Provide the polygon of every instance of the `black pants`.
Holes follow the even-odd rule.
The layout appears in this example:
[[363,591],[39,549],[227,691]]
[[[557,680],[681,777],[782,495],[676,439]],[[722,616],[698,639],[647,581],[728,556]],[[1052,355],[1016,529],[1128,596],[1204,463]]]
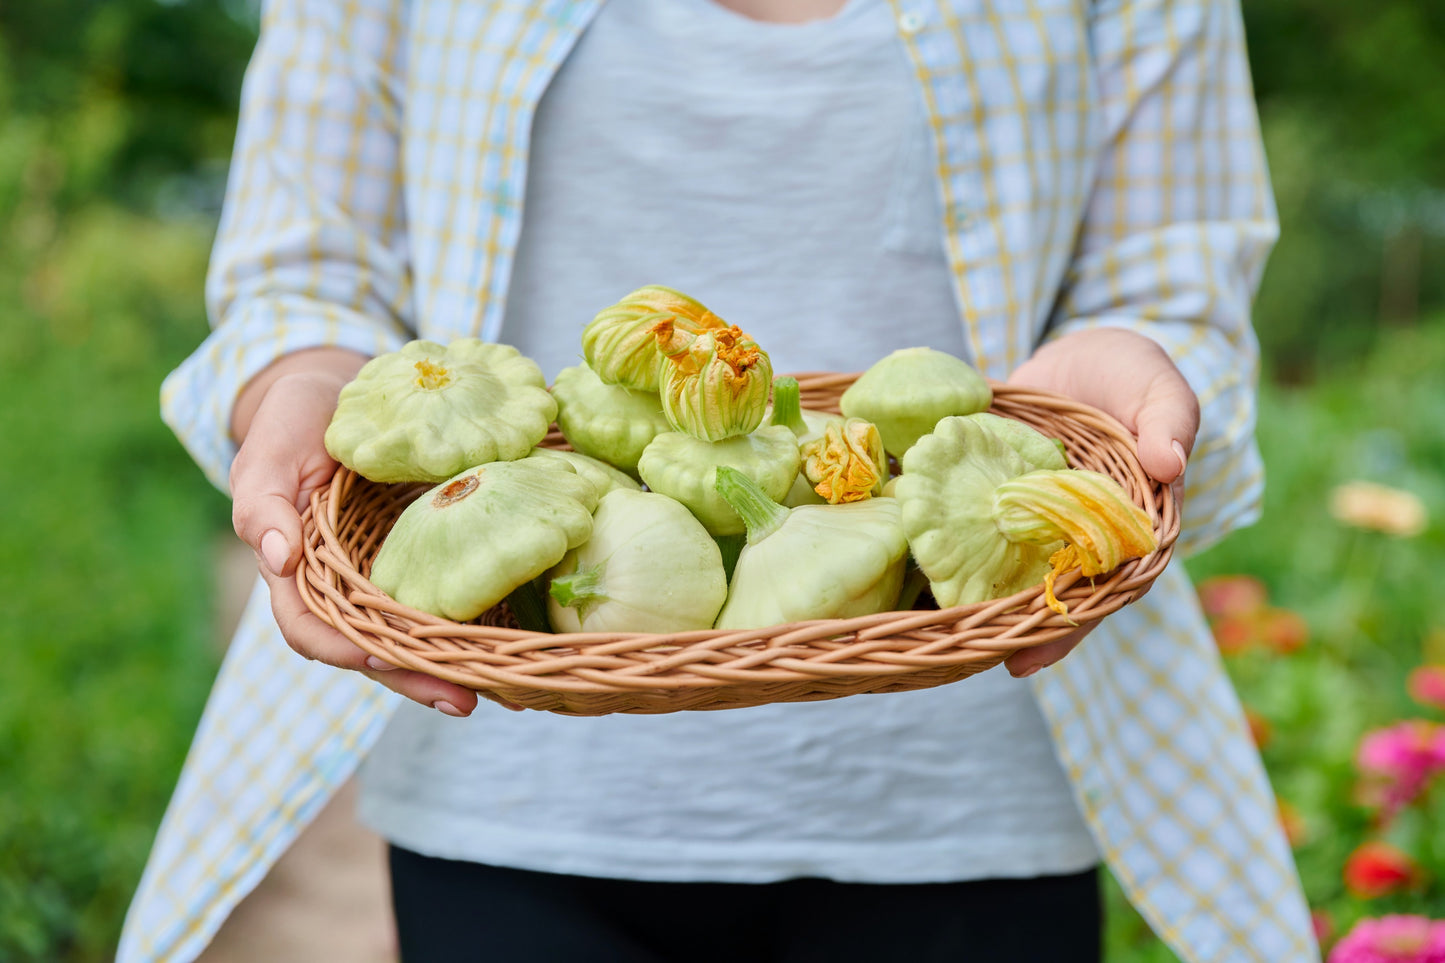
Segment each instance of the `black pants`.
[[954,883],[889,885],[842,883],[810,877],[769,884],[663,883],[559,875],[437,859],[391,847],[390,864],[403,963],[709,963],[850,963],[1097,963],[1101,956],[1101,907],[1097,869],[1067,876]]

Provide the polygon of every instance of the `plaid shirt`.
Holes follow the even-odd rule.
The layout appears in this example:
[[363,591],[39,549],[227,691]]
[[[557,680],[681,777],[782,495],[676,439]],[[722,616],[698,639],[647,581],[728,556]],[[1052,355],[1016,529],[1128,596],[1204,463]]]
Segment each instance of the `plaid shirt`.
[[[961,322],[980,369],[1002,379],[1047,336],[1097,325],[1127,326],[1161,342],[1199,394],[1204,416],[1189,475],[1181,553],[1206,545],[1257,514],[1262,472],[1253,439],[1256,344],[1248,322],[1250,300],[1276,229],[1234,0],[889,0],[927,107]],[[222,488],[235,450],[228,433],[229,411],[241,385],[278,356],[307,346],[342,345],[373,355],[413,338],[497,337],[521,223],[530,121],[544,89],[601,0],[273,0],[246,83],[236,153],[208,291],[214,333],[164,384],[162,413],[211,479]],[[1145,599],[1109,618],[1076,652],[1032,681],[1083,812],[1112,870],[1144,917],[1185,961],[1316,961],[1308,913],[1267,780],[1185,574],[1172,566]],[[301,660],[280,640],[259,585],[219,677],[125,925],[119,961],[190,960],[351,771],[382,728],[397,698],[361,676]]]

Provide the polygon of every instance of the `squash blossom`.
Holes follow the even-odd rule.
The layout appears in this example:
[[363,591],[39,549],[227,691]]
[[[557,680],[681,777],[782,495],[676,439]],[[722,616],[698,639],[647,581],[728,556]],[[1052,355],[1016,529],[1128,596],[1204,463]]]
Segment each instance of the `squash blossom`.
[[998,529],[1009,540],[1048,546],[1062,540],[1064,545],[1049,556],[1050,570],[1045,577],[1045,599],[1051,610],[1067,616],[1067,606],[1053,595],[1053,584],[1059,575],[1077,565],[1086,578],[1109,572],[1127,559],[1142,557],[1157,548],[1157,539],[1148,516],[1128,496],[1120,484],[1107,475],[1087,470],[1034,470],[1002,484],[995,490],[993,518]]
[[801,446],[802,465],[804,473],[818,495],[831,504],[852,502],[880,495],[888,478],[888,462],[877,427],[868,422],[855,417],[829,424],[822,436]]
[[[802,409],[799,383],[794,377],[786,375],[774,378],[772,407],[767,419],[770,426],[785,426],[795,434],[800,450],[809,442],[821,437],[829,424],[840,420],[839,416],[815,411]],[[780,500],[783,505],[793,507],[804,504],[821,504],[826,501],[815,490],[806,473],[800,470],[789,492]]]
[[659,320],[670,320],[683,332],[694,335],[706,330],[725,327],[725,322],[695,299],[673,289],[651,284],[633,291],[618,302],[598,313],[582,332],[582,347],[587,364],[604,382],[644,391],[659,391],[658,350],[652,328]]
[[772,379],[772,369],[769,357],[752,338],[735,326],[708,330],[694,336],[680,330],[671,318],[663,318],[652,327],[662,359],[659,372],[661,402],[664,414],[676,430],[705,441],[718,441],[750,433],[761,424],[767,407]]

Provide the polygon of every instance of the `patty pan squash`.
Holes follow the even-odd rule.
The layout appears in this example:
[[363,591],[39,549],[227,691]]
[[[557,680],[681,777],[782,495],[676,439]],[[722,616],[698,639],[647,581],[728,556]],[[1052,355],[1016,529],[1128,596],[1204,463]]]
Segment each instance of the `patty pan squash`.
[[941,418],[984,411],[992,404],[992,390],[984,377],[965,361],[926,346],[896,350],[869,367],[841,396],[840,409],[845,416],[863,418],[877,426],[886,450],[900,459],[921,436],[930,432]]
[[557,423],[562,434],[576,450],[627,471],[635,471],[643,450],[659,434],[672,431],[672,427],[664,414],[657,391],[636,390],[605,382],[586,365],[565,368],[557,374],[552,391],[558,406]]
[[717,489],[747,523],[747,541],[736,562],[727,600],[715,623],[718,629],[747,629],[822,618],[846,618],[891,610],[897,602],[908,558],[908,544],[900,524],[901,510],[895,499],[874,498],[838,505],[804,505],[789,509],[777,504],[744,475],[726,467],[717,470]]
[[562,460],[528,458],[473,467],[423,494],[403,511],[377,553],[370,576],[372,583],[402,604],[454,621],[469,621],[491,608],[515,589],[557,564],[568,551],[588,540],[598,496],[595,486]]
[[1020,422],[986,413],[945,418],[906,454],[894,494],[902,509],[902,524],[918,565],[928,578],[939,605],[946,607],[1008,596],[1044,581],[1048,605],[1064,615],[1066,611],[1051,592],[1054,578],[1072,565],[1082,565],[1085,575],[1100,574],[1125,559],[1152,551],[1156,542],[1148,519],[1113,479],[1098,473],[1069,469],[1056,443]]
[[534,449],[527,457],[531,459],[558,460],[569,463],[576,473],[593,484],[597,491],[599,498],[612,490],[621,488],[636,491],[640,489],[640,485],[635,479],[604,461],[575,451],[539,447]]
[[593,516],[593,533],[586,543],[570,551],[550,573],[548,616],[555,632],[672,632],[711,628],[728,592],[719,547],[685,506],[660,493],[616,489],[602,497]]
[[685,505],[712,535],[735,535],[745,531],[744,521],[716,489],[716,474],[720,466],[729,466],[749,477],[772,499],[779,500],[787,494],[799,472],[801,459],[793,433],[784,426],[767,426],[750,434],[715,442],[707,442],[679,432],[659,434],[645,450],[639,463],[640,476],[649,489],[669,496]]
[[323,439],[328,451],[337,461],[371,480],[384,483],[416,481],[440,482],[478,464],[523,458],[545,435],[558,410],[538,366],[511,346],[467,338],[445,345],[419,339],[368,361],[340,393],[336,410]]

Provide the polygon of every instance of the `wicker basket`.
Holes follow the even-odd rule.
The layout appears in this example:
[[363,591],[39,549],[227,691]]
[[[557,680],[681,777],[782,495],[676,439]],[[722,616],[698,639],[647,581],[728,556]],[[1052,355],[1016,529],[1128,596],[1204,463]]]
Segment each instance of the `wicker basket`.
[[[575,715],[736,708],[776,702],[823,700],[861,693],[912,690],[950,683],[999,664],[1014,651],[1058,639],[1075,628],[1044,605],[1042,585],[1003,599],[966,606],[787,624],[744,631],[701,630],[666,635],[609,633],[551,634],[518,630],[503,605],[464,625],[402,606],[367,580],[375,552],[399,513],[429,485],[377,485],[341,468],[328,486],[316,492],[304,520],[305,544],[298,582],[308,608],[367,652],[400,667],[414,669],[525,707]],[[1136,458],[1133,437],[1108,415],[1056,395],[995,384],[994,412],[1019,419],[1064,442],[1071,465],[1103,472],[1121,482],[1154,522],[1160,548],[1144,558],[1128,561],[1108,575],[1083,580],[1076,570],[1059,577],[1055,589],[1078,625],[1089,625],[1142,595],[1168,562],[1180,523],[1170,489],[1147,478]],[[798,374],[805,408],[837,412],[838,397],[857,375]],[[543,444],[565,448],[566,443],[555,430]]]

